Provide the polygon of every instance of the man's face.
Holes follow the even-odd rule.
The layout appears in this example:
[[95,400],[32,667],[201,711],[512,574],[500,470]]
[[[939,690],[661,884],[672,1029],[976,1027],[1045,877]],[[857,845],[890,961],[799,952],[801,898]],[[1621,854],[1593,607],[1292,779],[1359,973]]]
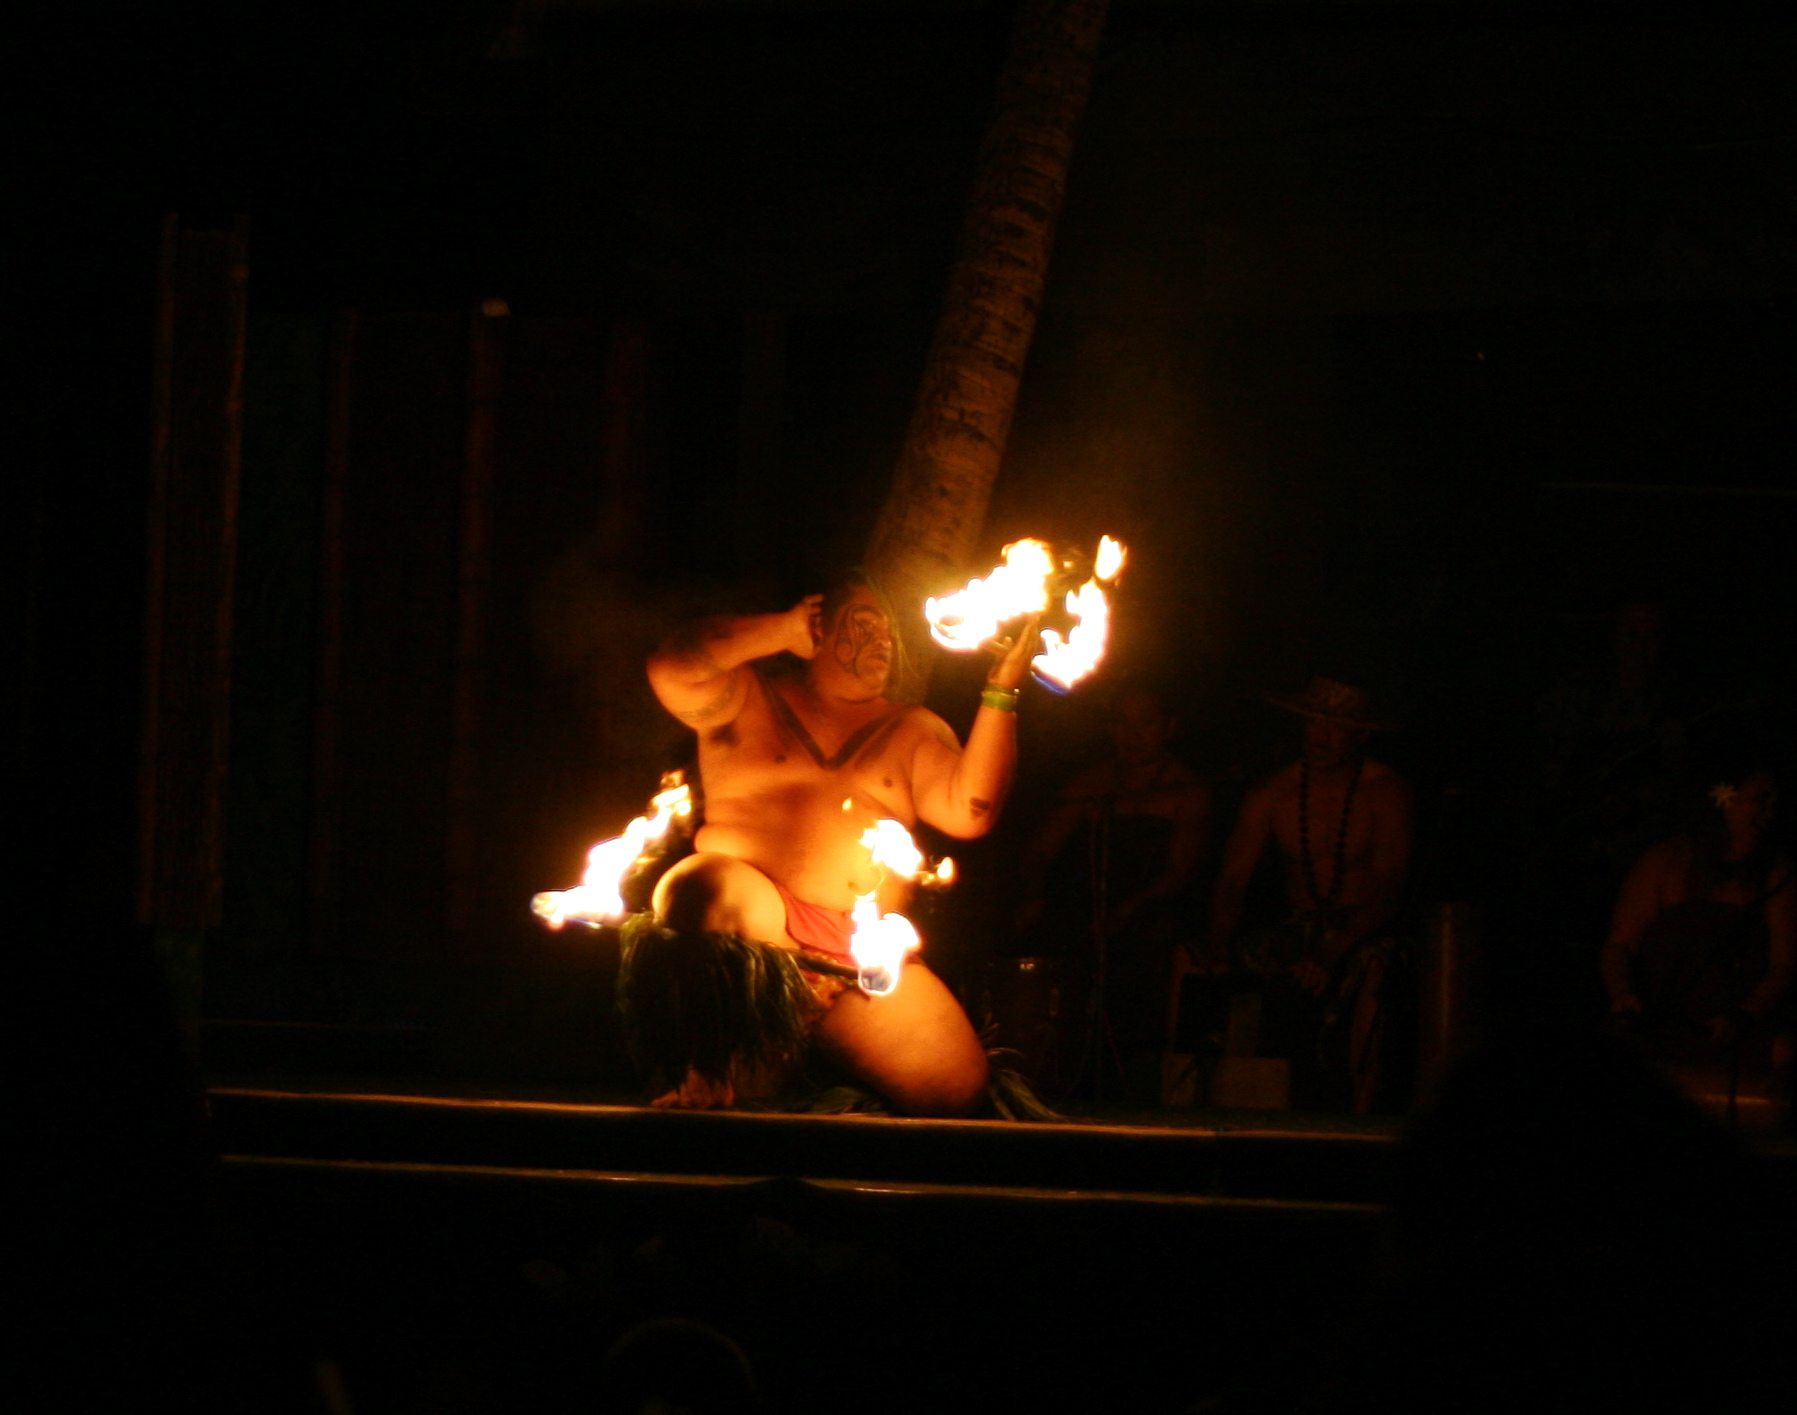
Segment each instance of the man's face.
[[1776,819],[1777,789],[1772,777],[1765,773],[1756,773],[1742,782],[1735,794],[1722,805],[1731,840],[1741,853],[1749,853],[1758,846]]
[[890,675],[893,646],[893,638],[889,620],[871,590],[858,587],[838,611],[833,622],[825,627],[818,656],[874,697],[884,691]]
[[1646,672],[1654,668],[1660,656],[1661,632],[1659,611],[1653,606],[1646,604],[1627,605],[1618,613],[1613,641],[1618,663],[1623,671]]
[[1111,725],[1112,740],[1119,760],[1126,765],[1137,765],[1152,761],[1161,755],[1172,735],[1174,724],[1163,712],[1159,703],[1153,694],[1139,692],[1126,695],[1116,704]]
[[1345,766],[1365,741],[1367,733],[1362,729],[1316,717],[1307,717],[1305,721],[1303,752],[1304,758],[1315,769],[1332,769]]

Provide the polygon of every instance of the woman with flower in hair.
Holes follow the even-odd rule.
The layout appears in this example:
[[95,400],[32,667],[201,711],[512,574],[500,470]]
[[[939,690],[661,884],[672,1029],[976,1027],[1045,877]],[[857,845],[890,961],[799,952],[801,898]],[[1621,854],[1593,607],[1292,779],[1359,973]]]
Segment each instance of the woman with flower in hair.
[[1773,834],[1778,794],[1774,775],[1756,762],[1715,775],[1696,828],[1645,851],[1622,887],[1601,962],[1612,1016],[1635,1027],[1655,1056],[1668,1062],[1770,1061],[1779,1072],[1789,1067],[1790,1039],[1781,1035],[1783,1011],[1797,961],[1797,884],[1790,859],[1778,848]]

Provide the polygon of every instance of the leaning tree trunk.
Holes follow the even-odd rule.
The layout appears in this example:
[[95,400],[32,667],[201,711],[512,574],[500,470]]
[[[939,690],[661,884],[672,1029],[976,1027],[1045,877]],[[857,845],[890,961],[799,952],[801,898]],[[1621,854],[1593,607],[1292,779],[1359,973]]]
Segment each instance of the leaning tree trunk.
[[1039,311],[1078,121],[1084,108],[1109,0],[1021,0],[991,122],[983,142],[954,269],[888,499],[871,538],[866,564],[890,593],[909,652],[904,677],[893,685],[894,696],[915,701],[927,690],[930,663],[920,617],[922,600],[964,579],[968,558],[976,547],[1008,435],[1023,367]]

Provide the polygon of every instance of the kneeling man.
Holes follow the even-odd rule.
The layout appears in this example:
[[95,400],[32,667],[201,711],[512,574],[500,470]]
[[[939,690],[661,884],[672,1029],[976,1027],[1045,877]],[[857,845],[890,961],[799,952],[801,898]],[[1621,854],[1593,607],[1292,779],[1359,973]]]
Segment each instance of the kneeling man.
[[[895,819],[911,829],[919,819],[954,837],[975,838],[990,830],[1012,779],[1016,755],[1015,699],[1036,638],[1033,619],[991,673],[965,749],[942,719],[924,707],[895,705],[885,697],[894,649],[893,627],[880,597],[865,580],[851,579],[826,596],[810,596],[782,614],[707,619],[664,645],[649,659],[649,680],[662,705],[697,733],[705,815],[691,854],[663,875],[634,946],[660,955],[628,965],[635,982],[675,999],[686,1027],[702,1030],[727,1007],[746,1008],[763,1017],[801,1015],[808,1039],[906,1114],[967,1115],[984,1096],[988,1062],[968,1018],[944,984],[918,959],[907,963],[895,992],[874,999],[831,978],[827,963],[849,964],[850,910],[880,879],[859,836],[877,818]],[[789,1025],[786,1044],[748,1054],[700,1037],[683,1080],[655,1104],[705,1109],[778,1088],[782,1064],[794,1058]],[[803,677],[778,677],[758,662],[786,651],[805,661]],[[903,903],[890,880],[879,902],[888,911]]]

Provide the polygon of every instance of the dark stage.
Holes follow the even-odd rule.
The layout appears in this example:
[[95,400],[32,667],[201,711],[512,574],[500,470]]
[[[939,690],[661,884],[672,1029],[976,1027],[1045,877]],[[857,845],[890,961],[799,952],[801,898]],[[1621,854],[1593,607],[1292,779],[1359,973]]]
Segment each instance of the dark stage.
[[[68,7],[23,26],[9,493],[0,525],[0,727],[13,832],[5,915],[25,1036],[27,1303],[41,1318],[17,1402],[55,1410],[216,1409],[374,1415],[672,1409],[1264,1412],[1766,1410],[1790,1387],[1797,1167],[1788,1110],[1797,716],[1797,22],[1733,0],[453,0],[173,3]],[[531,915],[703,745],[653,693],[644,666],[701,616],[775,617],[855,564],[950,588],[1026,535],[1089,549],[1106,532],[1129,543],[1105,665],[1086,687],[986,701],[988,656],[941,653],[917,695],[961,742],[989,709],[1016,723],[1015,781],[973,838],[917,827],[961,881],[915,908],[930,964],[981,1023],[992,978],[1040,950],[1080,978],[1101,931],[1139,946],[1117,1052],[1044,1084],[1068,1124],[647,1109],[616,1019],[616,942]],[[1332,1112],[1154,1106],[1173,960],[1240,969],[1250,936],[1339,907],[1366,925],[1343,956],[1386,962],[1373,1079]],[[1708,999],[1650,1065],[1642,940],[1721,939]],[[653,1328],[708,1390],[649,1406],[612,1343],[663,1317],[717,1329]],[[1130,914],[1106,893],[1119,802],[1148,800]],[[1292,703],[1321,679],[1360,703],[1347,718]],[[1708,1114],[1668,1081],[1673,1051],[1703,1073]],[[766,1400],[744,1404],[720,1333],[741,1347]],[[912,476],[972,447],[962,481]]]

